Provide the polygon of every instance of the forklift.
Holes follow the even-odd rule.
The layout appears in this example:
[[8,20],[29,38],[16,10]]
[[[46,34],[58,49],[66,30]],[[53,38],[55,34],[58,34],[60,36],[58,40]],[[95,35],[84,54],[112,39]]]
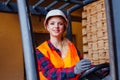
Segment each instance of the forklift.
[[[29,1],[33,2],[31,1],[33,0],[16,0],[18,1],[12,0],[3,0],[1,1],[0,2],[0,12],[17,13],[19,14],[19,18],[20,22],[21,31],[23,46],[24,55],[25,73],[25,80],[38,80],[38,76],[36,66],[34,51],[35,46],[33,42],[33,33],[31,21],[31,15],[37,15],[38,17],[45,16],[49,10],[54,9],[54,5],[61,2],[64,2],[64,4],[59,6],[58,9],[60,9],[68,16],[69,22],[72,22],[71,21],[71,13],[76,10],[81,8],[86,5],[87,5],[99,0],[52,0],[50,4],[47,3],[47,0],[41,0],[35,1],[36,4],[29,5]],[[119,40],[120,38],[120,34],[119,36],[120,29],[119,24],[120,26],[120,4],[119,6],[120,1],[118,0],[104,0],[106,9],[106,14],[108,33],[109,47],[110,53],[109,51],[110,59],[110,63],[105,63],[96,65],[88,70],[84,72],[85,73],[81,75],[78,80],[120,80],[120,62],[119,64],[120,48],[119,50],[120,44]],[[66,35],[69,40],[73,41],[71,23],[70,23],[68,25],[67,33]],[[74,5],[67,9],[63,9],[66,7],[71,4],[72,2]],[[45,1],[47,6],[41,7],[40,5]],[[77,20],[75,16],[74,20]],[[102,75],[101,73],[102,71]],[[31,54],[28,54],[29,53]],[[30,64],[27,64],[28,63]]]

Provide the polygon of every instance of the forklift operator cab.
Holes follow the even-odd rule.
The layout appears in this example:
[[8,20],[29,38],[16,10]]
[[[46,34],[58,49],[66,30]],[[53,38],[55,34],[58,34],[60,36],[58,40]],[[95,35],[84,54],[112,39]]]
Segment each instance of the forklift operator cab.
[[[31,22],[30,17],[33,15],[37,15],[41,18],[44,18],[40,16],[44,16],[45,16],[49,10],[54,9],[54,7],[60,9],[64,11],[67,16],[69,20],[69,22],[71,22],[71,20],[75,22],[75,21],[83,23],[82,22],[82,17],[80,16],[78,17],[70,14],[73,14],[71,13],[78,9],[81,9],[82,12],[81,6],[82,7],[93,2],[98,1],[105,1],[103,0],[46,0],[47,3],[47,7],[46,4],[43,3],[45,0],[35,0],[35,5],[33,5],[34,1],[34,0],[17,0],[17,6],[16,4],[11,2],[11,0],[6,0],[6,2],[1,2],[0,0],[0,11],[7,12],[14,12],[14,13],[18,12],[20,21],[22,37],[23,46],[24,54],[25,70],[26,76],[24,76],[28,78],[28,80],[38,80],[36,69],[35,57],[34,52],[34,46],[32,42],[34,41],[32,35],[34,34],[32,30],[32,26],[30,20]],[[108,66],[110,65],[109,62],[100,63],[100,64],[93,65],[90,69],[85,71],[84,73],[79,76],[78,80],[111,80],[115,78],[113,77],[116,77],[115,71],[113,62],[114,62],[114,58],[112,63],[112,59],[110,62],[113,66]],[[73,41],[72,34],[72,30],[71,23],[70,23],[67,25],[69,26],[67,30],[67,34],[66,35],[69,40]],[[104,26],[104,23],[103,25],[102,21],[105,21],[103,18],[100,24],[97,26]],[[95,16],[92,16],[93,20],[93,23],[96,23],[94,22],[96,18]],[[111,79],[110,73],[111,71],[113,72],[112,77]],[[101,19],[101,14],[100,13],[100,18],[98,15],[98,19]],[[99,8],[103,6],[103,5],[100,6],[96,8]],[[26,2],[30,1],[30,3],[29,4]],[[18,11],[16,8],[14,7],[18,7]],[[96,24],[93,24],[93,26],[96,26]],[[56,4],[59,2],[59,3],[57,6]],[[96,30],[95,28],[91,30]],[[114,28],[118,28],[116,27],[111,27]],[[101,13],[103,14],[103,12],[99,12]],[[95,13],[91,13],[92,15]],[[36,1],[37,1],[39,2],[36,3]],[[66,6],[71,5],[68,7]],[[104,9],[100,10],[103,11]],[[105,0],[107,2],[108,4],[107,0]],[[96,60],[95,58],[94,62]],[[92,10],[87,10],[90,11]],[[84,16],[85,17],[87,14]],[[83,22],[86,23],[88,22]],[[119,66],[118,63],[117,65]],[[65,11],[64,9],[65,7]],[[118,11],[120,11],[119,9]],[[43,19],[39,19],[41,20]],[[97,20],[96,22],[98,22]],[[109,26],[111,26],[110,24]],[[99,36],[101,36],[100,34]],[[106,38],[105,36],[104,38]],[[117,40],[116,38],[115,40]],[[105,56],[104,58],[106,58]],[[111,67],[111,69],[109,68]],[[119,68],[118,66],[117,68]],[[60,6],[61,5],[63,6]],[[109,11],[108,12],[109,14]],[[103,17],[104,15],[102,16]],[[86,43],[85,44],[86,46]],[[84,51],[83,52],[84,54]],[[86,54],[86,51],[85,52]],[[113,54],[112,55],[113,57]],[[96,58],[96,55],[95,56]]]
[[[82,74],[80,76],[78,79],[79,80],[111,80],[111,78],[109,72],[110,72],[109,63],[103,63],[101,64],[95,65],[90,68],[90,69],[86,71]],[[71,21],[70,14],[70,13],[81,6],[81,5],[76,4],[76,5],[66,11],[65,12],[68,17],[69,21],[70,22],[71,22],[70,19]],[[67,38],[72,41],[72,36],[71,23],[69,23],[68,26],[69,26],[67,30]],[[47,11],[51,10],[50,9],[49,10],[47,6],[44,10],[43,8],[43,12],[40,14],[46,15]],[[56,0],[54,1],[53,1],[49,7],[52,7],[54,5],[59,1]],[[87,2],[88,1],[84,0],[87,1],[83,3],[82,6],[88,4],[89,2],[90,4],[92,0]],[[40,2],[34,6],[34,9],[38,9],[40,8],[37,8],[38,6],[41,2]],[[60,9],[61,9],[68,5],[68,4],[65,5],[59,8]],[[20,9],[22,13],[22,10],[19,8],[19,13],[20,11]],[[18,2],[19,7],[20,5],[19,3],[21,2]],[[73,1],[71,0],[71,2],[75,2]],[[19,1],[21,0],[17,0]]]

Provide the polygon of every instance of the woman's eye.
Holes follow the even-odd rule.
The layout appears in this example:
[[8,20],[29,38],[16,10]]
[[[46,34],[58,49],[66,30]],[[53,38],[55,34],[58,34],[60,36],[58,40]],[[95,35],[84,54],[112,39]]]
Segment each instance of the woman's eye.
[[54,23],[50,23],[50,25],[54,25]]
[[59,23],[59,25],[64,25],[64,23]]

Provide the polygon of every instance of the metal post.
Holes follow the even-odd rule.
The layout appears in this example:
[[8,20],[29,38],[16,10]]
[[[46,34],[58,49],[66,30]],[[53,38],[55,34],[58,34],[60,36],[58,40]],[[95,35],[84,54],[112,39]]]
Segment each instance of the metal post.
[[72,24],[71,19],[70,12],[67,10],[68,23],[68,25],[66,37],[71,41],[73,41],[72,36],[72,29],[71,22]]
[[[115,62],[114,60],[115,65],[111,65],[111,66],[115,66],[115,70],[114,73],[111,74],[117,73],[115,75],[116,79],[114,80],[120,80],[120,4],[119,6],[120,0],[108,0],[110,1],[106,1],[109,2],[110,6],[110,13],[109,11],[111,20],[110,24],[111,22],[110,28],[111,26],[112,38],[113,41],[112,42],[113,44],[111,48],[113,49],[114,53],[113,55],[115,56],[113,56],[115,60]],[[112,59],[111,57],[110,59]]]
[[11,1],[11,0],[7,0],[5,3],[6,7]]
[[77,4],[71,8],[67,10],[68,23],[68,25],[66,37],[71,41],[73,41],[72,32],[72,26],[71,23],[72,25],[71,18],[71,14],[70,13],[75,10],[79,7],[81,6]]
[[113,21],[112,25],[114,26],[112,26],[114,34],[114,44],[115,56],[116,62],[115,65],[116,63],[116,68],[117,76],[116,74],[117,78],[116,80],[120,80],[120,4],[119,6],[120,0],[111,0],[111,6],[110,6],[112,10],[112,23]]
[[112,80],[116,80],[116,74],[115,69],[116,71],[115,66],[115,57],[114,53],[115,55],[114,50],[113,41],[114,41],[112,29],[111,15],[110,8],[110,4],[109,0],[104,0],[105,4],[106,15],[107,25],[108,34],[109,46],[109,50],[110,64],[110,74],[112,78]]
[[41,3],[45,1],[46,0],[39,0],[33,7],[33,9],[37,8]]
[[58,4],[58,1],[53,1],[52,3],[45,7],[45,10],[47,10],[54,6],[57,2]]
[[75,4],[77,5],[75,5],[72,7],[68,9],[69,13],[71,13],[76,10],[83,6],[84,5]]
[[71,4],[69,3],[65,3],[65,4],[59,7],[58,9],[62,9]]
[[22,40],[23,46],[24,56],[25,64],[26,76],[27,80],[37,80],[37,74],[35,65],[34,52],[32,41],[31,32],[31,28],[30,21],[29,17],[27,4],[26,0],[17,0],[19,15],[20,22],[21,28]]

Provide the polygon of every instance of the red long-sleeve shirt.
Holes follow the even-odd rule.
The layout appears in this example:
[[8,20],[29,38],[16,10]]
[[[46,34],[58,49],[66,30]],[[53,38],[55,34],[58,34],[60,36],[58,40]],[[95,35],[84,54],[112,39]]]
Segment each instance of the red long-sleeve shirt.
[[[43,71],[41,72],[43,73],[45,77],[47,77],[48,80],[70,80],[68,79],[73,78],[77,75],[74,74],[74,66],[69,68],[55,68],[54,66],[49,59],[42,54],[38,49],[36,49],[36,53],[39,69],[39,71]],[[55,50],[59,55],[60,57],[61,55],[61,54],[60,50],[54,47],[50,41],[48,41],[48,46],[49,46],[51,50]]]

